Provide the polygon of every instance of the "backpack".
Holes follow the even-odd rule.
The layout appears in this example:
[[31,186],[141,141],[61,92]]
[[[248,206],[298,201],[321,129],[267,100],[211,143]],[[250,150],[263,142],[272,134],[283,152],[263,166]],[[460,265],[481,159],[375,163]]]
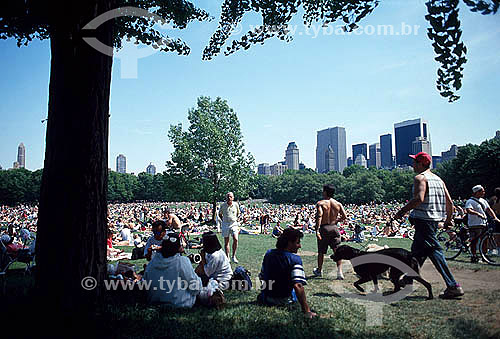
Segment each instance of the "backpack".
[[249,291],[252,287],[251,274],[247,269],[242,266],[237,266],[233,273],[233,276],[232,276],[230,285],[233,290],[245,291]]
[[141,259],[145,258],[144,253],[144,247],[135,247],[132,251],[131,261],[132,260]]

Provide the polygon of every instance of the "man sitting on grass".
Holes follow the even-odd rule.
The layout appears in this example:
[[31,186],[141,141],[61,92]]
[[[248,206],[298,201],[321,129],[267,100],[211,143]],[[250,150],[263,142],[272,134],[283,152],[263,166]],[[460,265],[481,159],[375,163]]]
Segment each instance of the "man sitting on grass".
[[166,232],[166,223],[162,220],[158,220],[153,223],[152,228],[153,235],[148,239],[144,248],[144,255],[147,260],[151,261],[153,250],[157,249],[161,246],[163,238]]
[[262,290],[258,297],[258,301],[263,304],[270,306],[286,305],[298,301],[306,318],[314,318],[317,314],[311,311],[308,305],[303,285],[306,285],[305,275],[301,258],[296,254],[301,245],[302,232],[291,228],[286,228],[276,242],[276,249],[268,250],[263,260],[261,271],[259,277],[263,283]]

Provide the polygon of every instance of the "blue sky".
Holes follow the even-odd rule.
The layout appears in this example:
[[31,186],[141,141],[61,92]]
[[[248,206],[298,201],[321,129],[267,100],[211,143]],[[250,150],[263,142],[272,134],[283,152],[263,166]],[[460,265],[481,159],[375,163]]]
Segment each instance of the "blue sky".
[[[500,127],[498,96],[500,85],[500,15],[488,16],[472,13],[462,5],[460,13],[464,41],[468,49],[460,100],[450,105],[435,89],[437,64],[426,32],[428,25],[424,18],[426,11],[424,1],[383,1],[375,11],[361,22],[364,34],[336,35],[336,22],[330,31],[305,30],[299,17],[291,23],[297,26],[292,42],[288,44],[276,39],[229,56],[220,55],[210,61],[201,61],[202,53],[217,25],[217,21],[190,24],[186,30],[164,30],[169,36],[182,38],[191,48],[191,54],[187,57],[169,53],[156,53],[138,60],[137,78],[124,78],[128,73],[122,71],[122,59],[115,58],[111,89],[110,114],[109,167],[115,170],[117,154],[123,153],[127,158],[127,172],[141,173],[151,161],[162,172],[173,148],[167,137],[169,126],[181,122],[187,127],[187,110],[194,107],[199,96],[223,97],[238,114],[246,149],[254,155],[256,163],[282,161],[289,141],[295,141],[300,151],[300,161],[315,169],[316,130],[342,125],[346,130],[349,157],[352,144],[378,142],[380,134],[393,133],[394,123],[422,117],[428,121],[434,155],[449,149],[451,144],[479,143],[493,136]],[[0,41],[0,164],[4,169],[11,167],[16,158],[18,143],[23,142],[26,147],[26,168],[33,170],[43,167],[45,127],[41,122],[47,115],[50,54],[49,41],[35,41],[27,47],[18,48],[14,40]],[[395,32],[401,32],[402,23],[412,26],[411,35],[369,35],[371,25],[377,32],[377,25],[393,25]],[[245,31],[260,23],[259,15],[246,14],[240,28]],[[200,7],[207,9],[217,20],[220,11],[215,2],[207,6],[199,0]],[[242,33],[234,32],[233,38],[240,38]]]

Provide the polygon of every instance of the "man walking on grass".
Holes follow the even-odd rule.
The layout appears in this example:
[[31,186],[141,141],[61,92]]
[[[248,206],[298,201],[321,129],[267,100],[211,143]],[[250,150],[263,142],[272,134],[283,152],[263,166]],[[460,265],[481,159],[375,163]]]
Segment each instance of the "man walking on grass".
[[239,263],[236,257],[236,253],[238,245],[238,235],[240,230],[238,220],[240,213],[240,209],[238,203],[233,201],[234,199],[234,195],[231,191],[226,194],[226,200],[220,207],[219,212],[219,216],[221,220],[221,225],[222,235],[224,239],[224,243],[225,253],[229,259],[229,248],[230,234],[233,238],[232,251],[232,261],[235,263]]
[[455,298],[463,295],[464,291],[456,281],[450,271],[444,256],[443,251],[436,237],[438,227],[438,223],[444,220],[445,227],[452,224],[453,203],[445,184],[439,177],[430,171],[430,166],[432,159],[430,155],[424,152],[421,152],[415,155],[410,155],[413,160],[413,168],[416,175],[414,179],[413,190],[413,198],[402,208],[398,211],[394,217],[396,219],[403,217],[407,212],[411,211],[409,221],[415,228],[415,234],[411,249],[412,254],[418,259],[420,265],[422,265],[427,257],[429,257],[437,270],[443,278],[447,287],[444,292],[439,295],[440,298],[446,299]]
[[[347,219],[346,213],[341,203],[332,198],[336,190],[333,185],[325,185],[323,188],[323,199],[316,204],[316,222],[315,227],[317,239],[318,253],[318,267],[313,270],[313,274],[316,276],[322,276],[322,269],[324,257],[328,250],[329,245],[334,252],[341,241],[341,236],[338,228],[337,223]],[[344,279],[341,260],[337,261],[337,279],[341,280]]]

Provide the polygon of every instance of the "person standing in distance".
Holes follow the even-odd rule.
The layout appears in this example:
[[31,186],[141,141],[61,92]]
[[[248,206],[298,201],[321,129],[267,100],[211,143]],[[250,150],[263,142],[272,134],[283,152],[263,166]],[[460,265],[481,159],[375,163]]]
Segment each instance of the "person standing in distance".
[[220,206],[219,211],[219,216],[221,220],[221,231],[224,238],[224,245],[225,253],[229,259],[229,250],[230,234],[233,238],[232,251],[233,251],[232,260],[235,263],[239,263],[236,257],[236,253],[238,245],[238,237],[240,229],[239,227],[238,218],[240,215],[240,209],[238,203],[233,201],[234,199],[234,195],[231,191],[226,194],[226,201]]
[[464,295],[462,287],[456,282],[448,266],[441,247],[436,237],[438,228],[438,224],[444,220],[445,227],[452,224],[453,203],[445,184],[439,177],[430,171],[430,166],[432,159],[430,155],[424,152],[420,152],[415,155],[409,155],[413,159],[413,168],[416,175],[414,179],[413,188],[413,198],[402,208],[395,214],[394,218],[399,219],[404,216],[407,212],[411,211],[409,221],[415,228],[415,233],[413,242],[411,248],[412,255],[416,257],[421,267],[425,260],[428,256],[437,270],[443,278],[447,287],[438,297],[445,299],[455,298]]
[[477,185],[472,188],[472,196],[466,202],[465,206],[468,217],[468,225],[471,238],[470,249],[472,254],[471,261],[473,263],[477,263],[479,259],[476,253],[479,236],[488,225],[488,214],[496,223],[500,223],[495,213],[488,203],[488,201],[484,199],[485,194],[485,190],[482,185]]

